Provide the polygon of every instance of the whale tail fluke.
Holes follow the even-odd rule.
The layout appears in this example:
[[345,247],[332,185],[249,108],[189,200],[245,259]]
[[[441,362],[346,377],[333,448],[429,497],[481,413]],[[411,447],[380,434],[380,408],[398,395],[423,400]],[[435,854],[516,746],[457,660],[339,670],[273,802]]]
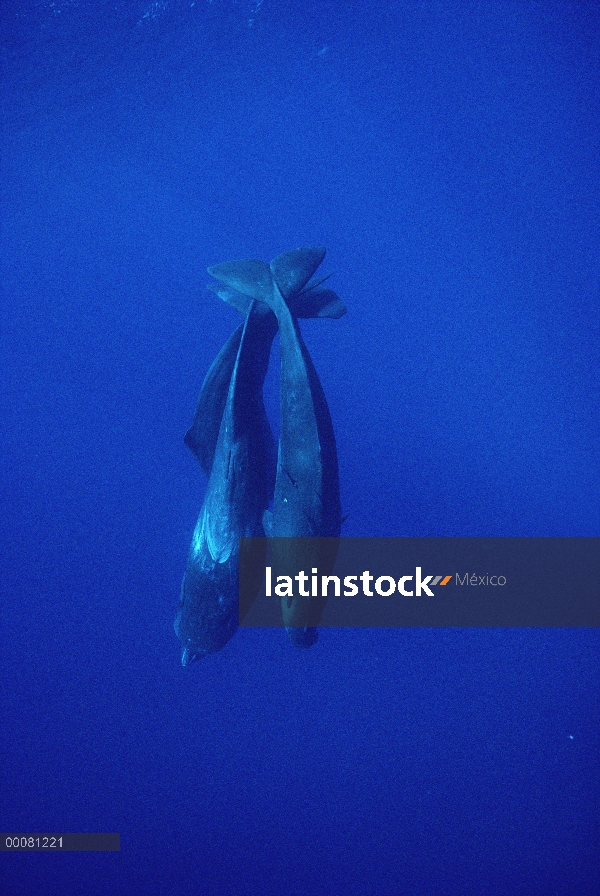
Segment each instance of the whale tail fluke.
[[324,259],[326,252],[325,247],[317,247],[313,248],[303,248],[289,251],[278,256],[270,263],[270,271],[283,297],[286,301],[304,289]]
[[275,300],[275,285],[295,318],[310,318],[325,317],[338,319],[346,313],[346,307],[333,290],[319,288],[328,276],[310,282],[325,255],[325,249],[321,247],[296,249],[276,257],[269,265],[262,261],[250,259],[223,263],[208,268],[208,273],[221,283],[208,285],[222,300],[236,308],[242,314],[247,315],[252,299],[257,300],[256,313],[268,313],[267,308],[273,309]]
[[[348,312],[346,306],[332,289],[320,289],[310,286],[294,296],[288,301],[288,306],[294,317],[301,319],[323,318],[338,319]],[[213,283],[206,286],[226,303],[233,307],[244,316],[248,314],[253,301],[255,301],[255,313],[265,315],[271,312],[268,304],[253,299],[224,284]]]
[[259,260],[247,259],[222,263],[208,268],[208,273],[216,279],[240,293],[251,298],[264,301],[266,296],[273,292],[273,281],[269,265],[265,262]]

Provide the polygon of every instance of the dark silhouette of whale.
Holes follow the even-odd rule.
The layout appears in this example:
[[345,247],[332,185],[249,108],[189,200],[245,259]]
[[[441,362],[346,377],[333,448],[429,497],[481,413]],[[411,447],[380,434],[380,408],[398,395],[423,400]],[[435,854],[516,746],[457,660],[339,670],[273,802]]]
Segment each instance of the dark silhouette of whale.
[[262,516],[271,496],[275,470],[274,442],[264,407],[262,392],[272,341],[277,328],[276,323],[269,315],[259,314],[251,306],[242,330],[234,333],[215,361],[204,383],[192,426],[186,435],[186,440],[206,470],[210,470],[205,499],[194,533],[183,580],[175,630],[182,643],[182,664],[186,666],[203,655],[220,650],[235,633],[238,623],[238,600],[239,538],[262,536]]
[[[262,301],[265,284],[253,275],[271,270],[263,262],[242,261],[209,268],[209,272],[224,281],[224,285],[214,283],[210,288],[245,315],[245,322],[231,336],[213,363],[203,384],[192,425],[186,434],[185,440],[210,478],[188,557],[174,629],[182,643],[182,664],[186,666],[203,655],[220,650],[235,633],[238,622],[239,560],[239,538],[264,535],[262,522],[270,499],[277,494],[275,446],[263,403],[262,391],[272,344],[279,323],[267,303]],[[308,283],[320,259],[306,276],[297,277],[298,259],[293,252],[288,263],[282,255],[272,263],[283,281],[286,276],[288,300],[296,317],[340,317],[347,310],[332,290],[319,288],[323,281]],[[221,268],[227,268],[231,276],[218,276]],[[243,270],[242,280],[232,274]],[[314,260],[304,265],[305,274]]]
[[[341,518],[338,465],[335,439],[329,411],[322,387],[299,330],[295,298],[304,289],[323,259],[325,248],[305,248],[282,254],[269,264],[258,261],[231,262],[209,268],[209,273],[237,292],[265,303],[276,315],[280,338],[280,437],[272,511],[265,510],[263,517],[265,534],[273,539],[274,567],[284,570],[318,567],[325,572],[332,564],[336,552],[331,543],[317,548],[304,542],[304,538],[336,538],[340,535]],[[283,620],[292,642],[301,648],[311,646],[317,638],[316,627],[325,602],[321,597],[303,597],[282,598]],[[336,295],[327,291],[339,304],[337,317],[345,310]]]

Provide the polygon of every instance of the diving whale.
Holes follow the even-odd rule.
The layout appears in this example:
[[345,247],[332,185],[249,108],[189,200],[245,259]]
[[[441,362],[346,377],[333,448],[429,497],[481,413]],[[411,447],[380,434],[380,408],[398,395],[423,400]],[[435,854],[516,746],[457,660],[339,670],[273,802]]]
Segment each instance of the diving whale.
[[[316,565],[323,571],[333,564],[332,543],[322,545],[320,549],[301,540],[305,538],[339,538],[341,524],[341,515],[337,451],[331,418],[322,387],[299,330],[294,300],[306,287],[325,255],[323,248],[304,248],[280,255],[269,264],[258,261],[231,262],[209,268],[209,273],[235,291],[266,304],[276,316],[280,339],[280,435],[272,512],[266,509],[262,518],[265,534],[272,539],[275,568],[309,568]],[[283,620],[292,642],[298,647],[310,647],[317,639],[316,627],[325,602],[322,597],[282,597]],[[332,303],[340,299],[329,291]],[[339,311],[345,311],[340,302]]]
[[175,624],[175,631],[182,644],[182,665],[186,666],[205,655],[222,649],[238,627],[239,557],[239,538],[262,536],[262,517],[271,497],[275,472],[274,441],[264,407],[262,392],[272,342],[278,326],[271,316],[256,312],[252,302],[241,332],[236,331],[219,354],[204,383],[192,426],[186,435],[186,441],[206,470],[210,469],[206,494],[190,547]]
[[[205,499],[194,534],[185,572],[174,629],[182,642],[182,664],[186,666],[205,655],[220,650],[234,634],[238,626],[239,558],[239,539],[243,536],[263,536],[262,518],[273,495],[276,471],[276,449],[261,395],[273,339],[278,327],[276,317],[266,304],[223,284],[212,284],[210,288],[245,316],[245,321],[230,337],[211,366],[203,385],[192,424],[184,439],[209,477]],[[341,317],[346,308],[332,290],[320,288],[324,279],[310,283],[304,282],[290,296],[290,305],[298,317]]]

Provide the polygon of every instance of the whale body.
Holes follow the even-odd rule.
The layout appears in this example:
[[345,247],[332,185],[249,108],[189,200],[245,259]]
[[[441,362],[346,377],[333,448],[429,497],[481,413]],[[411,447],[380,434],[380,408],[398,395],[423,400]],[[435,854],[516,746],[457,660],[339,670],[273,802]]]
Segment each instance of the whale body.
[[[266,304],[276,316],[280,339],[280,434],[272,511],[264,510],[263,521],[265,534],[272,540],[275,569],[308,568],[315,566],[325,571],[332,566],[335,555],[335,542],[317,548],[301,540],[307,538],[339,538],[341,524],[341,515],[337,453],[331,417],[320,381],[301,335],[298,324],[299,310],[298,300],[309,283],[307,295],[311,294],[309,281],[323,259],[326,251],[320,247],[292,250],[278,257],[269,264],[254,260],[231,262],[209,268],[209,272],[237,295],[242,294]],[[310,647],[317,639],[316,627],[325,602],[322,598],[295,596],[282,599],[283,620],[292,642],[298,647]],[[346,310],[334,292],[313,289],[313,302],[327,309],[325,316],[340,317]],[[232,298],[222,295],[227,302]]]
[[273,316],[259,313],[251,305],[242,329],[234,333],[212,366],[203,387],[192,426],[186,435],[186,442],[210,474],[204,501],[193,536],[182,585],[175,625],[175,630],[182,644],[182,663],[185,667],[205,654],[219,651],[234,634],[238,625],[239,559],[239,538],[263,536],[262,517],[272,494],[275,471],[275,454],[274,441],[265,411],[262,392],[272,343],[277,327]]
[[[298,561],[298,537],[339,535],[340,520],[337,460],[333,431],[323,391],[301,336],[296,319],[320,317],[340,318],[347,310],[334,291],[321,286],[326,278],[310,280],[325,255],[325,249],[299,249],[277,257],[271,264],[253,260],[230,262],[207,269],[220,282],[209,286],[219,297],[242,313],[245,319],[224,345],[205,378],[192,424],[184,439],[210,478],[190,548],[174,628],[181,642],[183,666],[224,647],[239,625],[239,540],[245,537],[273,536],[276,551],[293,549],[292,561]],[[277,454],[263,399],[263,387],[273,340],[278,328],[281,336],[281,433]],[[305,605],[296,601],[282,606],[283,618],[293,643],[309,647],[316,639],[316,626],[322,607],[317,600]],[[261,579],[250,583],[250,592],[257,593]],[[303,558],[323,566],[323,558]]]

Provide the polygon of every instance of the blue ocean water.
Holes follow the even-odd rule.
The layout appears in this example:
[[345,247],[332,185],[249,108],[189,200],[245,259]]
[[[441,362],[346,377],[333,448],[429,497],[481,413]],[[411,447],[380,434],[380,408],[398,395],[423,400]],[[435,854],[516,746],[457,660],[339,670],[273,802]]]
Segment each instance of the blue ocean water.
[[[207,479],[183,443],[205,372],[239,319],[206,288],[206,266],[239,257],[271,258],[298,245],[326,245],[331,282],[350,310],[341,321],[306,321],[302,330],[328,398],[337,438],[346,535],[599,536],[600,226],[600,13],[594,3],[547,0],[410,0],[394,3],[293,0],[130,0],[4,0],[0,7],[2,43],[2,327],[0,579],[2,596],[1,831],[119,831],[120,853],[0,855],[1,896],[91,896],[245,894],[383,896],[593,896],[600,893],[600,637],[596,630],[324,630],[310,651],[295,650],[281,630],[241,630],[223,651],[183,670],[173,622],[184,564]],[[277,425],[276,363],[266,388],[268,409]]]

